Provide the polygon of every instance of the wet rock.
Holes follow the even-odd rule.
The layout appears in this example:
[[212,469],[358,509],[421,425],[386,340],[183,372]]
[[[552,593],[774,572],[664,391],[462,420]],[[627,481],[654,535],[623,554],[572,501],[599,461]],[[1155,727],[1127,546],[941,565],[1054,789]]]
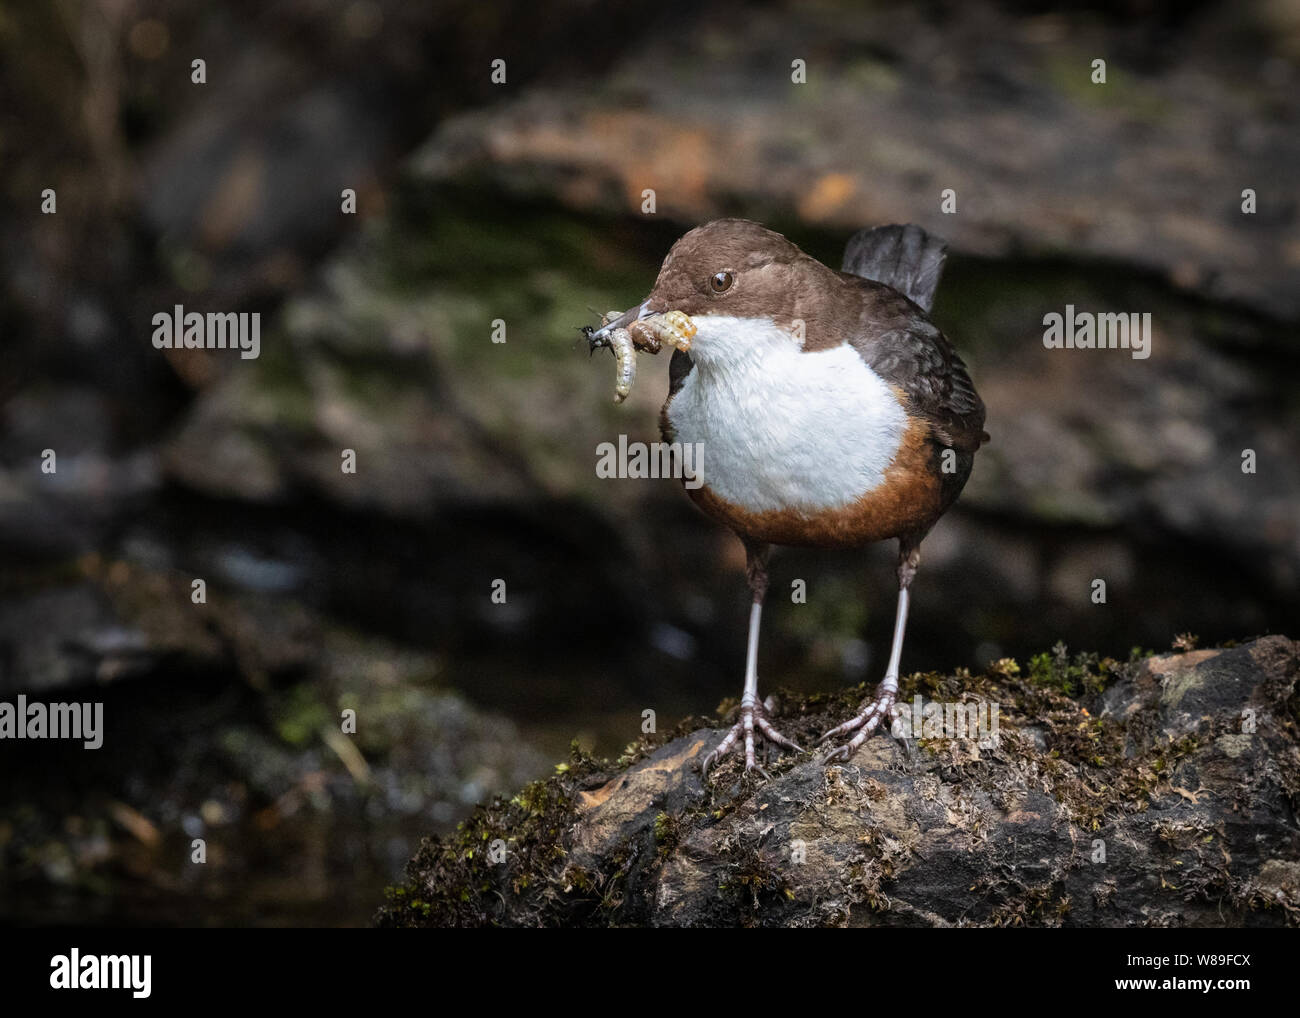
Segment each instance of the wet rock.
[[[656,190],[657,214],[692,223],[748,208],[853,231],[865,224],[913,220],[949,238],[957,251],[997,257],[1024,252],[1115,259],[1147,269],[1200,296],[1241,301],[1280,318],[1300,317],[1300,297],[1289,281],[1300,261],[1292,236],[1299,210],[1287,181],[1300,150],[1290,123],[1296,112],[1294,57],[1276,40],[1246,64],[1223,39],[1254,28],[1271,36],[1282,16],[1264,7],[1212,10],[1161,27],[1062,13],[1019,20],[1011,10],[985,4],[931,13],[922,8],[857,11],[779,3],[745,14],[742,33],[730,8],[697,11],[690,24],[647,39],[626,54],[602,86],[549,84],[506,104],[449,121],[415,163],[430,180],[484,173],[523,193],[550,193],[583,210],[636,212],[648,187]],[[1107,59],[1107,83],[1092,84],[1092,60]],[[957,215],[940,213],[941,191],[954,189]],[[1258,212],[1242,214],[1244,188],[1257,191]],[[806,84],[791,82],[794,59],[805,61]]]
[[[1300,863],[1300,748],[1296,719],[1300,645],[1275,635],[1242,646],[1155,657],[1122,665],[1090,656],[1042,655],[1023,678],[1009,660],[983,676],[912,675],[902,698],[990,700],[999,704],[998,730],[979,739],[899,739],[876,735],[846,764],[827,768],[809,757],[782,758],[768,782],[744,778],[734,756],[707,785],[695,767],[723,735],[716,727],[692,727],[661,745],[630,747],[627,758],[611,765],[578,756],[565,772],[482,808],[454,836],[426,840],[378,918],[383,925],[894,925],[1159,926],[1300,924],[1294,875]],[[780,724],[802,743],[842,718],[857,698],[851,694],[792,701]]]

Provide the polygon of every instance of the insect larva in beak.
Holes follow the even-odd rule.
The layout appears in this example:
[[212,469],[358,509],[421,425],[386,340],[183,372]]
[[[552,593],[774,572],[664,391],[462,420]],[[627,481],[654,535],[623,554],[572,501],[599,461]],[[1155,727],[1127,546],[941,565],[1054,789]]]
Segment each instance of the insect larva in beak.
[[659,330],[659,337],[663,343],[679,350],[685,351],[689,350],[691,342],[697,331],[697,327],[690,317],[681,311],[669,311],[660,316],[657,321],[661,323]]
[[630,393],[636,375],[636,352],[629,330],[620,328],[612,331],[609,336],[610,344],[616,358],[616,388],[615,403],[622,403]]
[[630,325],[629,329],[636,348],[656,355],[665,345],[672,349],[689,350],[692,340],[698,329],[688,315],[678,311],[671,311],[639,320]]
[[[636,355],[639,348],[655,355],[664,346],[683,351],[688,350],[698,329],[689,316],[679,311],[669,311],[632,322],[628,328],[615,329],[594,343],[593,349],[601,345],[608,345],[616,356],[616,403],[622,403],[630,393],[636,374]],[[602,317],[602,325],[607,325],[621,316],[623,312],[609,311]]]

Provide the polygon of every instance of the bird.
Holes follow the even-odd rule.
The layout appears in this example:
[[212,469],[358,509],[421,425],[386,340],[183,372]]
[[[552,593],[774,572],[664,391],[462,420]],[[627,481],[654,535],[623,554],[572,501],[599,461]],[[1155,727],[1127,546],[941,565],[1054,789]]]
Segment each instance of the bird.
[[758,690],[758,643],[773,545],[849,549],[896,539],[898,596],[891,649],[884,677],[855,715],[822,735],[820,745],[848,736],[823,762],[847,761],[890,713],[898,695],[900,659],[922,540],[959,496],[971,473],[975,454],[988,439],[985,407],[955,346],[928,317],[946,258],[946,244],[914,224],[861,229],[848,240],[840,271],[824,265],[776,231],[750,220],[730,218],[707,222],[682,235],[670,248],[647,299],[588,333],[594,347],[617,329],[642,329],[665,316],[687,316],[697,329],[687,349],[674,349],[669,366],[669,391],[660,415],[660,432],[667,443],[701,443],[704,470],[686,493],[706,515],[730,528],[743,544],[751,603],[743,692],[737,721],[702,763],[704,775],[735,747],[743,747],[745,773],[758,769],[756,742],[799,754],[800,746],[778,730]]

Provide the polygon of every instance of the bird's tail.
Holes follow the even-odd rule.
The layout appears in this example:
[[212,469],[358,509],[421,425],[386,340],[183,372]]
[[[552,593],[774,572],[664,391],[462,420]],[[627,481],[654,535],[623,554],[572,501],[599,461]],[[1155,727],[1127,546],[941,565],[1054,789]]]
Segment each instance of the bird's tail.
[[947,245],[918,226],[911,224],[885,226],[860,230],[847,242],[841,271],[885,284],[902,293],[928,313],[931,309],[946,258]]

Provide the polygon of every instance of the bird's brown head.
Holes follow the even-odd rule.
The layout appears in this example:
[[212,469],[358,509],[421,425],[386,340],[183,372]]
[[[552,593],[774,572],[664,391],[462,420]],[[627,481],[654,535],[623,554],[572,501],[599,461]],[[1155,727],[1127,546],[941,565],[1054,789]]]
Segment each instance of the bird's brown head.
[[[639,319],[670,311],[681,311],[695,319],[697,325],[707,326],[708,317],[769,321],[787,329],[795,320],[804,320],[815,295],[838,276],[778,233],[749,220],[724,219],[706,223],[686,233],[671,247],[649,296],[614,322],[597,331],[596,335]],[[696,352],[707,355],[707,327]]]

